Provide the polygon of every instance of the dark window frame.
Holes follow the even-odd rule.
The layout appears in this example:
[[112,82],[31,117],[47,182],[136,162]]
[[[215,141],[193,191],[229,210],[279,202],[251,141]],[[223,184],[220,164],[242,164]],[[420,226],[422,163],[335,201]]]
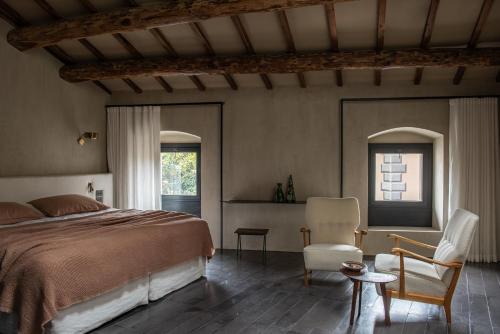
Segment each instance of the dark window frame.
[[[377,143],[370,143],[368,149],[369,158],[368,179],[368,206],[369,216],[368,226],[394,226],[417,227],[432,227],[433,187],[433,143],[385,143],[381,144]],[[422,178],[422,201],[375,201],[376,174],[377,168],[375,159],[376,153],[419,153],[423,154]],[[405,215],[420,214],[424,215],[425,211],[426,220],[425,224],[411,224],[412,219],[400,219]],[[392,210],[393,216],[399,223],[391,223],[390,219],[385,219],[383,224],[379,223],[375,217],[374,212],[390,215],[388,210]]]
[[[196,176],[197,182],[196,186],[197,194],[195,195],[169,195],[161,194],[162,198],[165,198],[173,200],[201,200],[201,143],[161,143],[161,153],[172,152],[195,152],[197,161],[196,162]],[[160,165],[160,170],[162,167]]]

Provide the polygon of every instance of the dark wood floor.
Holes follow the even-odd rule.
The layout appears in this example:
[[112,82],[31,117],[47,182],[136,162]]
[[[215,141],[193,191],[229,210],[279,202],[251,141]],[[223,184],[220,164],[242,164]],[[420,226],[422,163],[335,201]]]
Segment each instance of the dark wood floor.
[[[263,266],[259,252],[244,252],[242,259],[237,260],[233,251],[225,251],[223,255],[217,254],[208,265],[206,278],[201,279],[178,291],[173,293],[158,301],[136,309],[95,331],[94,334],[171,333],[306,333],[310,334],[341,333],[500,333],[500,264],[466,265],[453,300],[453,325],[447,329],[444,313],[441,308],[421,303],[393,300],[391,310],[392,326],[385,327],[383,321],[383,305],[373,286],[368,284],[364,285],[362,313],[353,327],[348,326],[352,288],[352,284],[340,274],[319,272],[313,273],[313,284],[308,289],[302,286],[302,253],[290,253],[270,252],[267,264]],[[368,260],[369,265],[373,266],[373,261]]]

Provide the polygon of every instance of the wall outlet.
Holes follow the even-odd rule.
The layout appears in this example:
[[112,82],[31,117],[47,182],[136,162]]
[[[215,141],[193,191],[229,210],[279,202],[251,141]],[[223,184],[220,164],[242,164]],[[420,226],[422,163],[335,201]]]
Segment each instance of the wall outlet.
[[95,193],[95,197],[96,201],[103,203],[104,197],[103,190],[96,190]]

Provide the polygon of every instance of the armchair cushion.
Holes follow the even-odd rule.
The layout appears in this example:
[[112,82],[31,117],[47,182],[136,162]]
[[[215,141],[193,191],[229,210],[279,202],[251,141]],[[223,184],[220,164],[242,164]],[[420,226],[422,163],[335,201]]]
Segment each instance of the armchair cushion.
[[[416,259],[405,257],[404,259],[405,271],[405,292],[431,295],[441,297],[445,295],[447,291],[447,286],[441,279],[434,265]],[[378,254],[375,258],[375,272],[386,273],[390,273],[400,277],[400,268],[399,263],[400,259],[399,255],[383,254]],[[396,281],[386,285],[388,289],[399,291],[399,280]]]
[[304,253],[305,269],[311,270],[338,271],[341,267],[342,262],[349,261],[355,261],[362,262],[363,252],[358,248],[354,246],[345,244],[326,244],[322,243],[320,244],[313,244],[304,248]]
[[[457,209],[450,219],[445,229],[442,240],[440,242],[434,254],[434,259],[443,262],[451,262],[456,261],[465,262],[469,252],[477,225],[478,225],[479,217],[471,212],[461,209]],[[454,271],[442,266],[436,265],[435,266],[440,278],[448,284],[450,283],[453,272]]]

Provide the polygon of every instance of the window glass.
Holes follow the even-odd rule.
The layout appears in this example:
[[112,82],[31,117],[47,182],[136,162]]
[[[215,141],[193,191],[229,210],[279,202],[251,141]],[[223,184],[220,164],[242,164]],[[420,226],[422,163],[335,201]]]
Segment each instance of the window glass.
[[197,196],[197,152],[162,152],[161,156],[162,180],[161,178],[162,191],[162,195]]
[[423,154],[419,153],[376,153],[375,158],[375,165],[376,169],[375,174],[375,201],[396,201],[419,202],[423,200],[422,196],[423,180]]

